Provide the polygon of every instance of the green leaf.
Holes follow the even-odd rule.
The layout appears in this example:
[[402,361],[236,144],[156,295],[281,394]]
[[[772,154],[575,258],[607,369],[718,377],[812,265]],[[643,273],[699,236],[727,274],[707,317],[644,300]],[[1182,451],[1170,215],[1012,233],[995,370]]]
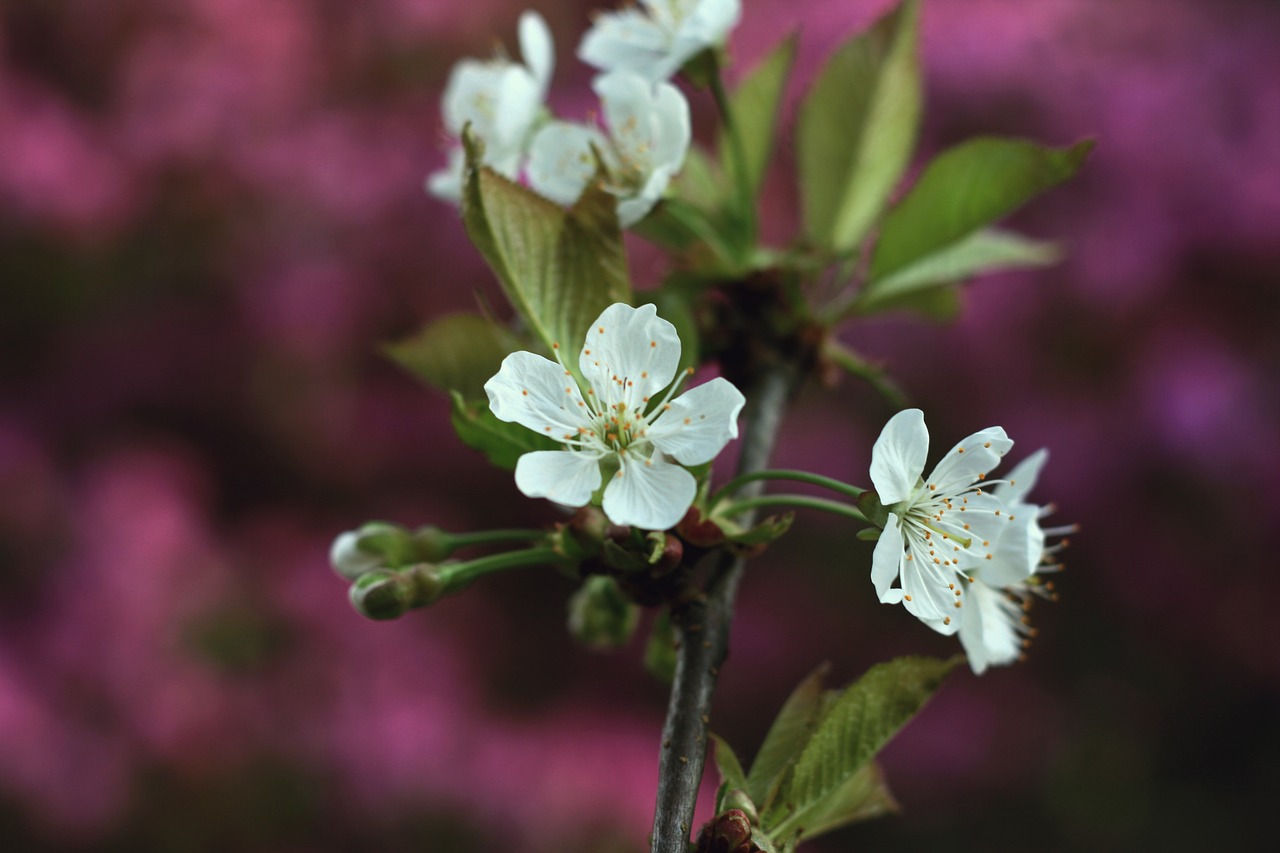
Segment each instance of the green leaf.
[[782,514],[769,516],[747,530],[727,535],[726,539],[736,545],[748,547],[768,545],[780,538],[788,532],[794,521],[795,512],[787,512]]
[[455,392],[452,396],[452,407],[451,422],[460,439],[468,446],[484,453],[493,465],[508,470],[513,470],[519,457],[525,453],[537,450],[558,449],[561,445],[518,424],[500,421],[492,413],[486,403],[467,403],[460,394]]
[[[730,97],[733,117],[742,140],[745,165],[743,172],[752,198],[758,195],[770,158],[775,137],[775,126],[787,79],[795,57],[798,41],[794,34],[785,39],[743,79]],[[729,135],[722,133],[718,142],[721,161],[726,163],[736,156]]]
[[468,131],[463,133],[468,165],[462,204],[463,221],[469,236],[494,271],[513,306],[547,347],[559,343],[576,350],[590,323],[610,304],[631,301],[624,246],[616,215],[616,198],[607,192],[600,181],[592,182],[574,207],[568,211],[480,164],[480,146]]
[[774,810],[764,818],[763,824],[773,838],[778,839],[808,828],[814,820],[849,811],[848,802],[839,807],[829,806],[850,781],[915,714],[934,693],[946,675],[962,658],[958,656],[948,660],[919,657],[905,657],[875,666],[860,679],[840,693],[823,717],[801,754]]
[[767,808],[770,794],[775,788],[775,783],[798,757],[811,736],[822,706],[823,682],[830,668],[828,664],[822,664],[796,687],[779,712],[765,738],[753,762],[747,777],[746,789],[754,801]]
[[819,835],[850,824],[898,811],[899,807],[888,788],[881,769],[874,761],[865,765],[809,812],[803,827],[803,838],[807,840]]
[[1061,260],[1061,252],[1056,244],[1032,239],[1006,231],[989,229],[975,232],[935,253],[919,260],[883,279],[871,281],[858,297],[856,313],[866,314],[875,312],[878,305],[909,293],[940,285],[960,282],[981,274],[1006,269],[1048,266]]
[[957,317],[961,311],[960,288],[957,283],[947,283],[905,293],[878,301],[875,307],[876,314],[898,311],[912,312],[926,319],[941,322],[950,321]]
[[682,167],[672,184],[673,196],[704,211],[713,211],[718,209],[724,201],[726,186],[724,179],[717,165],[713,163],[705,151],[693,144],[689,149]]
[[715,762],[722,782],[717,790],[716,812],[719,813],[733,806],[727,804],[727,800],[733,791],[746,791],[747,786],[745,773],[738,758],[730,746],[719,735],[712,734],[708,735],[715,747]]
[[800,109],[797,130],[797,155],[804,216],[807,232],[818,244],[841,253],[856,248],[880,215],[911,159],[922,108],[921,76],[917,53],[917,1],[906,0],[867,31],[846,43],[830,59]]
[[457,314],[444,317],[432,323],[413,337],[382,346],[383,352],[424,381],[445,392],[459,391],[465,399],[483,399],[483,384],[498,371],[503,358],[521,346],[519,339],[506,329],[486,318],[473,314]]
[[881,282],[916,262],[954,246],[988,224],[1016,210],[1027,201],[1075,176],[1094,144],[1088,140],[1063,149],[1047,148],[1026,140],[984,137],[964,142],[942,153],[928,165],[907,196],[887,215],[871,262],[870,281]]

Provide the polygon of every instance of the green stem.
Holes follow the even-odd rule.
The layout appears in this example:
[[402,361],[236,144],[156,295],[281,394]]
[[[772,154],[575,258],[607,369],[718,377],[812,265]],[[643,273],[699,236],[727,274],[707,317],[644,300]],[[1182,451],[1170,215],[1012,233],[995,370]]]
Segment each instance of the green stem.
[[865,490],[828,477],[799,470],[770,469],[761,471],[752,472],[736,477],[725,484],[712,495],[709,502],[709,510],[713,508],[728,495],[735,493],[744,485],[750,482],[762,480],[788,480],[816,485],[836,492],[856,500]]
[[513,551],[479,558],[470,561],[440,566],[439,579],[451,592],[484,575],[521,567],[551,564],[560,559],[553,549],[544,547]]
[[547,535],[545,530],[529,529],[500,529],[457,534],[448,534],[447,541],[451,550],[481,545],[523,541],[536,541],[542,539]]
[[764,495],[731,503],[723,510],[723,515],[731,517],[745,511],[770,506],[781,506],[814,509],[849,517],[867,523],[867,518],[855,507],[840,502],[800,495]]

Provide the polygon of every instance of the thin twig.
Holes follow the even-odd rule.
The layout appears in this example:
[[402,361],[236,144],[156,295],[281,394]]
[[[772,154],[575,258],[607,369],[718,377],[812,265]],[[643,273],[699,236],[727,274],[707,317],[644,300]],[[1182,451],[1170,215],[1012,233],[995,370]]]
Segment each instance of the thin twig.
[[[679,642],[676,666],[662,738],[657,797],[651,850],[655,853],[687,853],[694,808],[705,763],[708,725],[712,698],[719,671],[727,655],[734,600],[745,561],[726,552],[718,555],[702,598],[673,609],[672,620]],[[766,469],[790,393],[797,379],[797,368],[784,362],[765,372],[748,395],[748,406],[744,418],[744,441],[738,468],[738,475]],[[738,494],[749,496],[759,493],[763,482],[747,484]]]

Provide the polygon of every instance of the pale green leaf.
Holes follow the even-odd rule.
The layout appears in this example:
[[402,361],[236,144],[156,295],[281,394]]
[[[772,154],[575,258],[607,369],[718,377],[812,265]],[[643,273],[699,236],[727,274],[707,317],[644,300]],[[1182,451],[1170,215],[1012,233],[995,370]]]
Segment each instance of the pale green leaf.
[[856,248],[880,215],[911,159],[922,108],[921,76],[917,52],[917,2],[906,0],[867,31],[845,44],[830,59],[800,109],[797,130],[797,154],[804,218],[808,234],[819,245],[841,252]]
[[616,302],[631,302],[624,246],[616,215],[616,198],[604,190],[599,181],[591,183],[573,209],[566,210],[481,165],[478,143],[466,132],[468,164],[463,196],[463,219],[469,236],[496,274],[510,302],[547,346],[563,342],[570,350],[578,348],[589,325],[603,309]]
[[500,421],[492,413],[486,403],[469,403],[455,391],[452,395],[452,408],[451,421],[456,433],[467,446],[484,453],[491,463],[497,467],[513,471],[519,457],[525,453],[537,450],[555,449],[563,446],[544,436],[536,433],[518,424]]
[[947,249],[1044,192],[1075,176],[1094,144],[1089,140],[1063,149],[1048,148],[1026,140],[984,137],[965,142],[940,154],[928,166],[902,202],[888,213],[872,257],[870,281],[881,281],[923,259]]
[[755,802],[766,808],[771,791],[775,790],[775,783],[799,756],[814,730],[822,705],[823,681],[829,670],[829,664],[822,664],[794,689],[772,724],[752,764],[747,777],[747,790]]
[[746,791],[747,786],[745,773],[739,759],[727,742],[717,735],[709,733],[709,738],[714,744],[714,758],[721,781],[717,791],[716,813],[720,813],[728,807],[726,801],[732,791]]
[[681,170],[672,183],[672,195],[704,211],[713,211],[718,209],[724,200],[727,187],[723,177],[718,167],[701,148],[695,144],[690,146]]
[[978,231],[879,280],[873,280],[864,288],[855,305],[856,314],[875,313],[884,303],[912,292],[939,285],[961,282],[977,275],[1001,270],[1052,265],[1061,259],[1061,252],[1055,243],[1030,239],[1010,232],[989,229]]
[[905,657],[875,666],[835,698],[802,752],[774,810],[766,817],[765,826],[773,838],[778,839],[808,828],[815,815],[829,814],[828,803],[879,751],[911,718],[935,692],[946,675],[962,658],[958,657],[946,661],[920,657]]
[[498,371],[503,358],[520,347],[520,341],[510,331],[488,319],[474,314],[456,314],[440,318],[409,339],[383,345],[383,352],[424,381],[445,392],[457,391],[467,400],[483,399],[483,384]]
[[809,811],[803,825],[802,839],[809,839],[841,827],[897,811],[899,807],[888,788],[881,769],[875,762],[870,762],[849,777],[847,781]]
[[[793,35],[785,39],[743,79],[730,97],[732,115],[742,142],[745,167],[743,171],[752,199],[758,194],[769,162],[775,137],[775,125],[788,76],[794,60],[797,46],[797,38]],[[719,141],[720,161],[728,163],[735,155],[728,133],[722,133]]]

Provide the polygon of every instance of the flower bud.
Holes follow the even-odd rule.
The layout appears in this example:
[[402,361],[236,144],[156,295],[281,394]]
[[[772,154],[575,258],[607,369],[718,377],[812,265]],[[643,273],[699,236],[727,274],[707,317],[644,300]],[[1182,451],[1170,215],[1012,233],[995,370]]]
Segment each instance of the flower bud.
[[712,822],[705,825],[699,834],[697,842],[697,853],[753,853],[760,849],[752,840],[752,831],[749,817],[740,809],[730,809],[715,818]]
[[604,650],[622,647],[629,641],[638,623],[639,609],[621,589],[613,578],[601,575],[595,575],[586,579],[580,588],[569,601],[568,629],[574,638],[590,648]]
[[330,558],[334,570],[344,578],[355,580],[364,574],[382,568],[396,568],[413,562],[414,543],[408,531],[401,526],[386,522],[373,521],[365,524],[356,530],[345,532],[336,537],[331,547]]
[[454,549],[451,536],[445,530],[433,525],[426,525],[413,532],[412,537],[412,544],[415,557],[420,561],[430,563],[437,563],[446,559],[453,553]]
[[722,528],[712,520],[704,517],[698,507],[691,507],[677,527],[676,532],[686,541],[695,546],[709,548],[717,546],[724,542],[725,534]]
[[376,620],[389,620],[398,618],[413,608],[426,606],[438,600],[445,591],[445,583],[441,580],[439,567],[429,564],[422,564],[400,572],[381,569],[361,575],[350,588],[349,596],[353,606],[357,611],[368,618]]

